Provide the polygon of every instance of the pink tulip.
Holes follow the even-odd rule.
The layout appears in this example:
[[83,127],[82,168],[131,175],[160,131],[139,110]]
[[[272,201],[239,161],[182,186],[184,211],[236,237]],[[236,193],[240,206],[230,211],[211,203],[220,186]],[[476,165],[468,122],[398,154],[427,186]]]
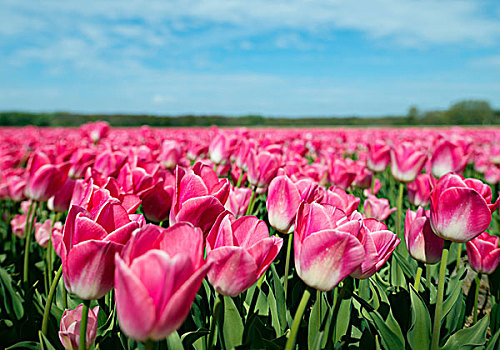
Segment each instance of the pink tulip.
[[407,183],[413,181],[422,170],[427,159],[426,154],[418,150],[414,144],[408,142],[404,142],[392,148],[390,153],[391,157],[391,172],[394,178],[398,181]]
[[171,140],[164,140],[161,146],[160,155],[159,153],[158,159],[166,169],[174,169],[179,162],[182,156],[182,151],[181,146],[178,142]]
[[382,186],[382,185],[379,179],[375,179],[375,185],[374,183],[373,194],[372,191],[371,186],[363,191],[364,196],[367,197],[371,194],[372,195],[376,195],[380,190]]
[[309,204],[304,202],[299,206],[295,227],[294,252],[296,269],[299,276],[307,285],[322,291],[328,291],[334,288],[339,282],[359,268],[365,257],[364,247],[357,238],[361,225],[360,220],[349,220],[342,211],[329,205],[323,205],[316,203]]
[[378,271],[385,264],[400,241],[394,233],[388,230],[386,225],[374,219],[363,219],[361,228],[357,236],[358,239],[363,246],[365,253],[365,257],[362,263],[351,275],[352,277],[360,279],[365,279],[370,277]]
[[135,340],[144,341],[148,339],[161,340],[179,328],[188,314],[192,303],[201,284],[211,264],[203,262],[203,236],[201,231],[188,223],[180,223],[166,229],[152,225],[148,225],[135,232],[122,253],[121,257],[117,254],[115,258],[116,265],[115,274],[116,305],[119,324],[124,333]]
[[[36,223],[35,226],[35,238],[38,244],[43,247],[46,248],[48,245],[51,236],[51,232],[53,229],[52,224],[52,220],[48,219],[42,224],[43,223]],[[62,225],[61,222],[57,222],[55,223],[54,224],[54,230],[58,230],[60,233],[62,229]]]
[[322,200],[321,201],[322,204],[328,204],[332,206],[342,210],[346,215],[351,215],[357,208],[360,202],[360,199],[354,195],[348,194],[341,188],[332,186],[326,191]]
[[498,208],[499,200],[491,205],[491,188],[480,181],[476,179],[463,179],[460,175],[449,173],[440,179],[431,193],[431,206],[430,219],[432,228],[435,234],[444,239],[462,243],[471,240],[486,230],[491,222],[491,213]]
[[132,232],[140,226],[138,218],[130,219],[128,214],[118,200],[112,198],[102,202],[94,196],[95,203],[91,203],[87,210],[79,206],[73,205],[68,214],[62,235],[53,233],[54,247],[62,262],[64,279],[67,290],[84,300],[97,299],[105,295],[113,286],[114,264],[114,254],[121,251],[128,240]]
[[144,191],[140,195],[142,202],[142,207],[144,215],[147,219],[158,223],[168,219],[171,207],[173,192],[173,187],[170,186],[164,187],[164,182],[160,181],[154,186]]
[[387,167],[390,160],[390,146],[385,143],[385,142],[381,140],[377,140],[373,143],[368,144],[368,156],[367,167],[372,171],[378,173],[384,171]]
[[237,218],[241,217],[245,215],[248,209],[250,203],[250,199],[252,194],[252,190],[244,187],[240,188],[235,187],[231,185],[231,188],[228,199],[225,205],[225,209],[232,213]]
[[475,271],[479,273],[492,274],[496,269],[500,261],[499,237],[491,235],[485,232],[470,241],[466,242],[466,249],[470,265]]
[[93,123],[88,123],[84,125],[81,126],[81,133],[84,135],[88,135],[92,142],[97,143],[102,139],[106,137],[109,133],[110,127],[109,123],[108,123],[104,121],[97,121]]
[[487,169],[484,174],[484,178],[485,182],[490,183],[488,184],[494,185],[500,182],[500,169],[497,165],[491,164]]
[[98,154],[96,158],[94,163],[93,170],[98,172],[100,174],[105,178],[112,177],[117,177],[119,173],[121,168],[125,163],[127,158],[126,154],[120,151],[114,151],[110,149]]
[[467,158],[462,147],[448,140],[444,140],[436,146],[432,154],[431,163],[431,171],[434,176],[438,178],[450,172],[462,172],[467,164]]
[[272,180],[277,174],[280,163],[278,157],[266,151],[262,151],[258,153],[251,149],[248,161],[248,180],[250,184],[264,190],[266,189]]
[[352,164],[348,164],[346,160],[336,159],[331,163],[330,170],[330,180],[332,184],[341,188],[345,190],[352,184],[355,179],[357,174],[355,168]]
[[221,132],[220,131],[213,139],[209,146],[209,150],[210,158],[215,164],[225,164],[229,161],[231,156],[235,149],[237,139]]
[[38,201],[45,201],[57,193],[58,190],[62,187],[66,180],[67,176],[67,172],[70,164],[54,165],[45,154],[37,152],[33,154],[28,163],[27,170],[27,179],[25,191],[25,195],[29,198]]
[[13,217],[10,223],[11,225],[12,231],[14,235],[21,239],[24,239],[26,222],[28,213],[26,211],[24,214],[16,215]]
[[392,213],[396,211],[396,208],[391,208],[389,202],[386,198],[378,198],[374,196],[369,195],[367,199],[365,200],[364,205],[364,209],[365,213],[368,218],[374,218],[380,221],[386,220]]
[[208,280],[215,290],[223,295],[236,296],[252,286],[264,273],[281,250],[283,239],[275,236],[269,237],[269,232],[266,224],[254,216],[246,216],[236,219],[232,214],[225,212],[218,217],[217,221],[207,237],[207,257],[214,262],[208,273]]
[[76,182],[77,181],[70,178],[67,178],[65,182],[60,189],[56,192],[54,196],[50,197],[47,203],[48,208],[52,211],[64,213],[69,210],[71,200]]
[[198,162],[193,166],[191,170],[185,171],[178,167],[176,170],[176,185],[170,213],[170,225],[183,221],[191,222],[195,227],[200,227],[205,234],[210,230],[218,215],[224,211],[224,205],[227,200],[230,189],[230,184],[228,179],[219,179],[214,171],[208,166]]
[[405,241],[409,254],[415,259],[421,262],[429,264],[434,264],[440,261],[443,247],[444,245],[444,240],[433,233],[431,226],[429,216],[429,211],[425,211],[422,207],[419,207],[416,213],[409,209],[406,214],[404,227]]
[[95,154],[88,149],[78,149],[71,157],[69,161],[71,165],[68,174],[69,177],[73,179],[78,179],[83,177],[87,169],[92,166],[95,160]]
[[407,187],[408,193],[408,199],[410,203],[416,206],[420,206],[425,207],[430,203],[431,181],[434,181],[431,175],[425,173],[423,174],[419,174],[413,182],[408,183]]
[[16,202],[22,201],[22,200],[26,198],[25,195],[26,180],[22,178],[19,176],[14,175],[9,177],[8,180],[7,186],[10,199]]
[[373,178],[373,174],[371,171],[364,167],[360,166],[358,169],[358,174],[357,174],[353,183],[353,186],[362,189],[367,189],[371,187],[372,180]]
[[301,198],[300,193],[297,187],[288,176],[282,175],[274,178],[269,185],[268,194],[266,201],[266,206],[268,213],[268,217],[270,225],[279,232],[286,233],[291,233],[294,229],[295,218],[297,210],[301,202]]
[[[76,350],[79,348],[80,332],[80,327],[83,305],[82,303],[74,309],[66,309],[62,316],[60,325],[59,338],[63,346],[67,350]],[[85,343],[86,349],[90,348],[96,339],[97,333],[99,306],[96,306],[92,309],[89,308],[88,314]]]

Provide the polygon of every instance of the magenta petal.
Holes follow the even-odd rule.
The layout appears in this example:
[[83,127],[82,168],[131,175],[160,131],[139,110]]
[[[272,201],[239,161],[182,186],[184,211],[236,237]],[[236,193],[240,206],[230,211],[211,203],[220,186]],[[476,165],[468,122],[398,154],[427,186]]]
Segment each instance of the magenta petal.
[[117,255],[115,259],[116,265],[115,275],[116,287],[116,304],[118,320],[121,328],[128,336],[139,341],[143,341],[147,339],[155,323],[156,319],[155,309],[153,301],[148,292],[137,276],[135,276],[126,264]]
[[183,203],[182,207],[176,216],[175,222],[187,221],[191,223],[195,226],[201,228],[204,233],[208,232],[218,216],[218,215],[224,211],[223,205],[213,196],[206,196],[202,197],[198,197],[190,199]]
[[459,188],[453,187],[443,191],[438,200],[438,203],[432,203],[434,210],[431,211],[431,219],[432,227],[435,233],[442,238],[456,242],[465,242],[472,239],[486,230],[491,222],[491,213],[485,201],[481,195],[474,190],[467,188]]
[[68,253],[64,270],[65,281],[68,291],[85,300],[90,300],[97,299],[103,296],[113,288],[114,258],[115,253],[121,250],[123,246],[112,242],[96,241],[92,240],[80,243],[74,246]]
[[208,258],[214,262],[208,273],[209,282],[214,286],[215,290],[223,295],[230,296],[235,296],[247,289],[257,281],[257,266],[253,257],[246,251],[239,247],[222,247],[211,251]]
[[255,245],[248,249],[248,253],[253,257],[256,263],[257,267],[257,278],[259,278],[267,269],[274,260],[279,252],[283,244],[283,239],[279,237],[274,236],[263,239],[255,244]]
[[115,230],[105,237],[104,241],[112,241],[116,243],[123,244],[123,245],[127,243],[133,231],[137,229],[139,226],[138,222],[132,221],[127,224]]
[[210,267],[210,262],[201,267],[188,278],[184,283],[171,297],[166,307],[158,316],[157,322],[154,327],[153,331],[151,335],[152,339],[159,340],[163,339],[181,326],[188,314],[194,299],[207,272]]
[[496,269],[499,263],[500,259],[500,249],[498,248],[486,255],[483,260],[482,272],[488,274],[489,274],[493,273]]
[[235,221],[232,225],[232,230],[235,237],[237,241],[237,245],[243,248],[248,248],[257,242],[261,240],[269,238],[269,231],[267,226],[264,221],[260,220],[254,216],[249,215],[240,218]]
[[332,289],[342,280],[357,269],[363,261],[365,254],[363,247],[356,237],[349,234],[338,232],[331,230],[326,230],[309,235],[303,242],[299,256],[295,253],[295,263],[299,277],[307,284],[316,289],[323,291],[328,291]]
[[101,240],[106,237],[107,233],[102,227],[91,219],[80,214],[75,218],[75,229],[73,239],[73,245],[86,241],[91,240]]
[[159,248],[167,253],[171,258],[179,254],[189,254],[191,257],[196,268],[201,265],[203,258],[203,249],[204,244],[202,232],[189,223],[182,222],[184,223],[179,223],[164,230],[158,241],[159,243]]
[[270,225],[280,232],[285,233],[289,233],[293,231],[293,226],[296,214],[301,201],[301,197],[296,185],[286,176],[279,176],[272,180],[268,190],[268,195],[266,200],[266,204],[268,215]]

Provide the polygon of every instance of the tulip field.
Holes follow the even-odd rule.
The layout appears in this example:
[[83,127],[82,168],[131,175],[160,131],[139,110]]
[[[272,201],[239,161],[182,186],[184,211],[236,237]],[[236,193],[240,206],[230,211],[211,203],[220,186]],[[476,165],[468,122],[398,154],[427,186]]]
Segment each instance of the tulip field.
[[499,215],[500,129],[492,128],[235,129],[203,128],[111,128],[106,122],[93,122],[77,128],[0,128],[0,349],[329,349],[491,350],[500,348],[500,219]]

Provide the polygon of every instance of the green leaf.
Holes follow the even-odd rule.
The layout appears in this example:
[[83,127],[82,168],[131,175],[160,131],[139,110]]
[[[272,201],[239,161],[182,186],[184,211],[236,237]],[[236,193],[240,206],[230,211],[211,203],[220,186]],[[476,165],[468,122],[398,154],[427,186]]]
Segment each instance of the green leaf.
[[[243,335],[244,328],[241,316],[240,315],[232,298],[224,296],[224,321],[222,329],[223,329],[223,336],[225,348],[229,350],[241,344]],[[260,292],[257,289],[256,292]]]
[[273,293],[271,289],[269,289],[268,297],[268,301],[271,317],[271,323],[273,327],[275,330],[276,335],[278,338],[281,334],[281,328],[278,313],[277,307],[276,300]]
[[350,320],[352,299],[352,298],[339,300],[340,304],[339,312],[338,313],[339,317],[335,321],[335,330],[334,339],[335,343],[340,341],[341,337],[346,334],[349,326]]
[[209,330],[208,330],[204,328],[201,328],[195,331],[185,333],[181,336],[181,340],[184,347],[189,349],[197,340],[209,334]]
[[489,316],[487,315],[480,320],[477,324],[471,327],[463,329],[450,336],[444,346],[441,350],[471,350],[477,347],[485,344],[486,340],[486,334],[489,323]]
[[44,350],[56,350],[56,349],[45,336],[41,331],[39,331],[39,335],[43,344],[42,346]]
[[318,291],[316,295],[317,296],[314,304],[311,310],[308,326],[308,345],[309,349],[316,348],[321,342],[321,338],[323,334],[321,331],[321,326],[324,320],[324,318],[328,310],[328,307],[324,299],[324,294],[325,293]]
[[427,308],[413,287],[414,286],[410,286],[411,312],[411,321],[407,336],[408,341],[412,349],[417,350],[425,350],[430,348],[431,330],[431,319]]
[[5,350],[16,349],[29,349],[38,350],[39,348],[39,343],[31,341],[24,341],[17,343],[5,349]]
[[11,277],[6,270],[0,267],[0,277],[1,283],[0,285],[3,289],[2,293],[4,296],[4,304],[5,308],[9,314],[13,312],[16,319],[19,320],[23,317],[24,313],[23,303],[23,299],[18,292],[14,289],[13,285],[13,281]]
[[380,335],[383,344],[385,349],[405,349],[405,343],[401,331],[398,326],[399,332],[395,330],[393,325],[390,326],[380,315],[376,310],[370,313],[375,324],[376,328]]
[[272,274],[274,293],[276,299],[279,322],[281,327],[281,335],[285,330],[287,326],[287,307],[286,307],[283,284],[280,279],[276,271],[274,262],[270,267]]
[[178,331],[175,331],[172,333],[166,338],[168,349],[175,350],[183,350],[184,348],[183,344],[177,332]]

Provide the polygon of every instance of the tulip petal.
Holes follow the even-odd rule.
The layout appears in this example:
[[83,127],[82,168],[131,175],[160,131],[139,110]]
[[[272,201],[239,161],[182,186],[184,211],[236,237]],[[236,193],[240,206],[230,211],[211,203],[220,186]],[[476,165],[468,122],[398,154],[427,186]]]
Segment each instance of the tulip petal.
[[267,226],[264,221],[260,220],[256,217],[251,215],[248,215],[236,220],[232,225],[233,233],[237,241],[236,245],[237,245],[243,248],[249,248],[259,241],[269,238],[269,231]]
[[295,263],[299,277],[307,284],[312,287],[324,291],[328,291],[332,289],[342,280],[359,267],[363,260],[365,255],[364,248],[355,236],[348,234],[331,230],[324,230],[326,231],[317,232],[307,237],[302,243],[302,247],[300,252],[300,256],[295,255]]
[[476,191],[472,189],[452,187],[443,191],[438,200],[438,203],[433,203],[434,208],[431,211],[431,220],[433,231],[442,238],[456,242],[465,242],[472,239],[486,230],[491,222],[491,213],[483,197]]
[[155,308],[152,299],[144,286],[137,276],[133,274],[129,268],[117,254],[115,260],[116,265],[115,274],[116,305],[119,324],[121,329],[130,337],[137,340],[142,341],[147,339],[155,323]]
[[215,221],[218,215],[224,211],[224,207],[214,196],[204,196],[190,199],[183,203],[181,208],[176,216],[175,222],[187,221],[191,223],[196,227],[200,227],[204,233],[208,232]]
[[236,296],[251,286],[256,281],[257,267],[255,260],[247,251],[239,247],[221,247],[210,252],[208,258],[212,260],[213,264],[208,273],[208,278],[211,285],[220,293],[227,296]]
[[67,290],[85,300],[91,300],[100,298],[113,288],[114,255],[122,249],[122,245],[117,244],[113,242],[109,242],[90,240],[74,245],[68,253],[65,266],[63,266]]

